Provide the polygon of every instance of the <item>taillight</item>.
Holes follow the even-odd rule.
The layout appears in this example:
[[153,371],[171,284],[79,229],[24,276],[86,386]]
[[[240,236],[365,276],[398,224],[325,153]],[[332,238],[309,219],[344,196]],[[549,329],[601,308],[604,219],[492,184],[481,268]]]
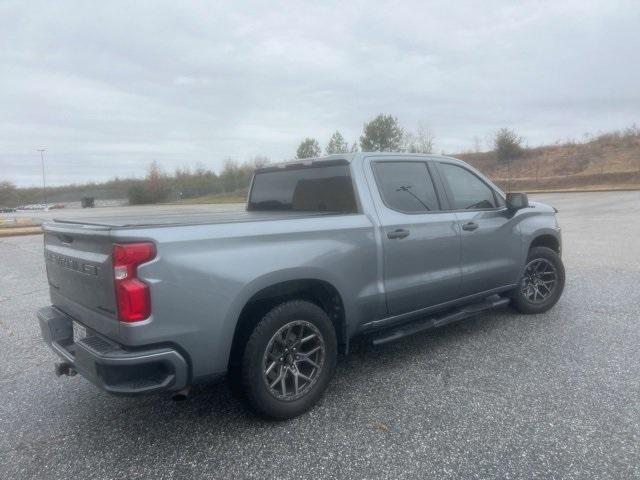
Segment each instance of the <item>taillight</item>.
[[119,320],[126,322],[133,322],[146,319],[151,313],[149,286],[137,278],[137,265],[155,258],[155,245],[150,242],[113,244],[112,259],[114,272],[116,300]]

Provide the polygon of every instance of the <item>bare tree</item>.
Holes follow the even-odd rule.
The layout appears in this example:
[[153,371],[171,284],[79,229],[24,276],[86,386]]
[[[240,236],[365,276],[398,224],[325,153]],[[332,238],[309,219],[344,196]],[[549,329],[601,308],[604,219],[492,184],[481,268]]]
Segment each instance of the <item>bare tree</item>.
[[480,153],[482,149],[482,146],[480,137],[476,135],[476,136],[473,137],[474,151],[476,153]]
[[251,168],[255,170],[256,169],[261,168],[269,164],[270,163],[270,159],[266,156],[262,155],[255,155],[248,163]]
[[432,153],[434,149],[434,143],[435,137],[433,134],[432,130],[421,122],[415,132],[405,132],[403,140],[403,146],[402,150],[412,153]]

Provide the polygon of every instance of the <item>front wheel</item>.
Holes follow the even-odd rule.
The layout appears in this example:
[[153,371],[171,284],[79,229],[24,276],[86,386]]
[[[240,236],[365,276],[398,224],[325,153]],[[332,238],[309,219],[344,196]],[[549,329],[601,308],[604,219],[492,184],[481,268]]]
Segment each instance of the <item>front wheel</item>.
[[335,369],[337,357],[337,341],[333,324],[325,312],[315,304],[300,300],[294,300],[282,304],[274,308],[256,326],[248,341],[243,355],[242,370],[243,386],[252,407],[263,416],[279,419],[292,418],[310,409],[319,399],[329,383]]
[[530,249],[522,278],[518,288],[513,291],[511,302],[512,306],[521,313],[532,314],[545,312],[555,305],[563,292],[565,281],[565,269],[560,257],[554,250],[544,247],[535,247]]

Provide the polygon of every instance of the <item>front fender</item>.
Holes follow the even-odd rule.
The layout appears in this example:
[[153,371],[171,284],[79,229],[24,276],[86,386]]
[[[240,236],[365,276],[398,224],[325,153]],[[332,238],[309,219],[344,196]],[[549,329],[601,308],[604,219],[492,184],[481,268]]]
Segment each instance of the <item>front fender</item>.
[[558,224],[553,208],[545,204],[537,203],[532,203],[532,208],[523,209],[517,213],[519,222],[519,226],[523,241],[523,254],[525,259],[533,241],[537,238],[545,235],[550,236],[556,239],[560,247],[562,246],[561,235],[561,230]]

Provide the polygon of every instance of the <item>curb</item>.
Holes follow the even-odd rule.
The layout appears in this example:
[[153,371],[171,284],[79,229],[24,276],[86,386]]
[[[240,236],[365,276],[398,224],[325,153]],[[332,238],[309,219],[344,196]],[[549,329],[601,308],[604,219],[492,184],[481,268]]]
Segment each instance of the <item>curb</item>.
[[606,188],[601,189],[595,188],[575,190],[552,189],[548,190],[524,190],[529,194],[560,193],[587,193],[610,192],[619,192],[640,191],[640,187],[635,188],[631,187],[626,188]]
[[0,228],[0,238],[18,236],[35,235],[43,233],[42,228],[38,226],[39,227],[24,227]]

